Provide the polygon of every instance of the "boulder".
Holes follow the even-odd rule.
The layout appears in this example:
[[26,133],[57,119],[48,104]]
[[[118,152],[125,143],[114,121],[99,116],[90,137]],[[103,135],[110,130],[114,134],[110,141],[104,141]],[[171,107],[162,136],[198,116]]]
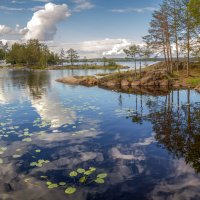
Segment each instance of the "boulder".
[[121,82],[121,86],[130,86],[132,84],[130,82],[126,80],[122,80]]

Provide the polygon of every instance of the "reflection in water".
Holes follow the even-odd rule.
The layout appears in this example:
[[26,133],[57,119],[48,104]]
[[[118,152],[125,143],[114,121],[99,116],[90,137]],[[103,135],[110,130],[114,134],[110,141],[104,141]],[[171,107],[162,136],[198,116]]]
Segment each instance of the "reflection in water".
[[[199,99],[200,95],[193,91],[188,90],[165,92],[161,96],[149,95],[149,90],[143,95],[141,90],[134,94],[117,93],[97,88],[90,88],[79,86],[73,86],[63,85],[54,81],[60,76],[72,75],[70,73],[81,74],[90,74],[95,72],[88,71],[67,71],[0,71],[0,107],[1,111],[0,118],[0,199],[66,199],[89,200],[123,199],[121,200],[144,199],[152,200],[157,199],[200,199],[200,178],[198,174],[200,167],[199,135],[200,131],[200,109]],[[99,185],[93,181],[89,184],[81,185],[68,176],[70,172],[79,168],[87,169],[95,166],[97,174],[104,173],[108,174],[104,184]],[[49,181],[54,183],[65,182],[67,185],[52,189],[48,189],[46,182],[41,176],[47,176]],[[77,187],[76,193],[70,196],[63,192],[69,186]],[[30,166],[32,162],[37,162],[43,160],[50,161],[41,167]]]
[[[157,135],[155,137],[158,142],[171,153],[178,158],[184,158],[186,162],[190,164],[197,172],[200,172],[200,112],[200,106],[199,101],[191,104],[190,99],[190,90],[187,90],[187,103],[183,105],[180,105],[179,91],[177,91],[177,105],[174,105],[174,95],[173,97],[174,92],[168,95],[163,106],[159,111],[153,112],[149,115],[149,119],[153,125],[153,129]],[[156,109],[154,106],[152,110]]]

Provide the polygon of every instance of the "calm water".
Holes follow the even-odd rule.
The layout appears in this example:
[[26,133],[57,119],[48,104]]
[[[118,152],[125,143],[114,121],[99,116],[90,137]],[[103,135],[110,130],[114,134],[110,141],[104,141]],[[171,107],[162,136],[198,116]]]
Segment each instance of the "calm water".
[[[126,61],[119,61],[121,62],[116,62],[117,64],[128,67],[132,68],[136,67],[135,66],[134,62],[130,61],[132,62]],[[89,63],[82,62],[73,63],[76,65],[81,65],[85,64],[94,65],[98,65],[102,66],[105,64],[102,62],[87,62]],[[151,61],[147,61],[147,62],[142,61],[142,65],[143,67],[154,64],[156,62]],[[136,64],[137,69],[139,69],[140,65],[140,63],[138,60]],[[71,65],[71,63],[67,62],[65,63],[63,64],[65,65]]]
[[[5,71],[1,70],[0,76],[0,200],[61,200],[65,199],[74,200],[175,200],[200,199],[200,158],[200,94],[191,90],[173,91],[165,96],[160,96],[125,94],[105,90],[95,87],[90,88],[79,86],[71,86],[55,82],[56,78],[71,75],[87,75],[106,71],[93,70],[83,71],[79,70],[53,71]],[[70,195],[64,192],[69,187],[77,191]],[[71,172],[79,169],[82,173]]]

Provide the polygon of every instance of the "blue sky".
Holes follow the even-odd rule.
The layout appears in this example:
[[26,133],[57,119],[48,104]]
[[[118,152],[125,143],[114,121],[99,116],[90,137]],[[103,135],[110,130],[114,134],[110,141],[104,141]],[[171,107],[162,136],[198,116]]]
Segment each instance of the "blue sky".
[[[102,42],[104,46],[106,45],[105,40],[110,38],[108,48],[113,48],[111,44],[115,45],[119,43],[126,40],[132,42],[141,43],[142,39],[141,39],[147,32],[152,13],[154,9],[158,8],[161,0],[51,0],[0,0],[0,39],[15,40],[24,39],[25,35],[30,34],[25,38],[36,37],[41,40],[50,41],[51,44],[57,43],[57,45],[62,44],[76,44],[80,51],[85,51],[85,47],[81,49],[79,44],[90,44],[86,42],[92,41],[99,45]],[[31,28],[40,30],[35,24],[38,19],[37,17],[33,18],[34,13],[43,10],[45,5],[50,2],[56,5],[61,5],[65,4],[68,6],[58,8],[54,6],[58,11],[64,15],[67,13],[67,17],[59,16],[55,15],[56,19],[54,20],[51,13],[46,9],[45,19],[48,15],[48,21],[51,26],[43,24],[46,30],[41,30],[41,33],[35,33],[31,32]],[[31,21],[29,28],[26,24]],[[50,34],[44,32],[49,30]]]

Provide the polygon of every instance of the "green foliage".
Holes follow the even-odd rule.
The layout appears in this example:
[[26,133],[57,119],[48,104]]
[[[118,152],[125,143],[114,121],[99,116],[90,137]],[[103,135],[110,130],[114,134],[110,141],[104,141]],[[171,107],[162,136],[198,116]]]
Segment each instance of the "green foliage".
[[4,60],[5,58],[5,51],[2,49],[0,49],[0,60]]
[[71,194],[75,193],[76,192],[76,188],[72,187],[70,187],[66,189],[65,192],[65,193],[70,195]]
[[107,177],[107,174],[106,173],[102,173],[102,174],[97,175],[97,177],[103,179]]
[[98,178],[94,180],[96,181],[95,182],[99,184],[103,184],[105,182],[104,179]]
[[47,46],[47,45],[41,43],[40,44],[38,40],[32,39],[34,40],[30,40],[26,43],[22,44],[17,43],[13,44],[10,50],[7,55],[6,61],[8,62],[6,63],[25,65],[30,67],[35,66],[47,67],[47,65],[53,65],[58,63],[59,62],[59,58],[58,55],[52,52],[50,52]]
[[188,8],[191,15],[195,20],[196,25],[200,25],[200,1],[198,0],[190,0],[189,5],[188,3]]
[[79,57],[77,52],[73,49],[72,48],[70,49],[66,52],[67,54],[67,58],[71,64],[72,66],[76,60],[77,61]]
[[85,169],[79,168],[77,170],[78,173],[83,174],[85,171]]
[[69,176],[70,174],[70,177],[75,177],[79,174],[75,171],[71,171],[73,172],[70,172]]

